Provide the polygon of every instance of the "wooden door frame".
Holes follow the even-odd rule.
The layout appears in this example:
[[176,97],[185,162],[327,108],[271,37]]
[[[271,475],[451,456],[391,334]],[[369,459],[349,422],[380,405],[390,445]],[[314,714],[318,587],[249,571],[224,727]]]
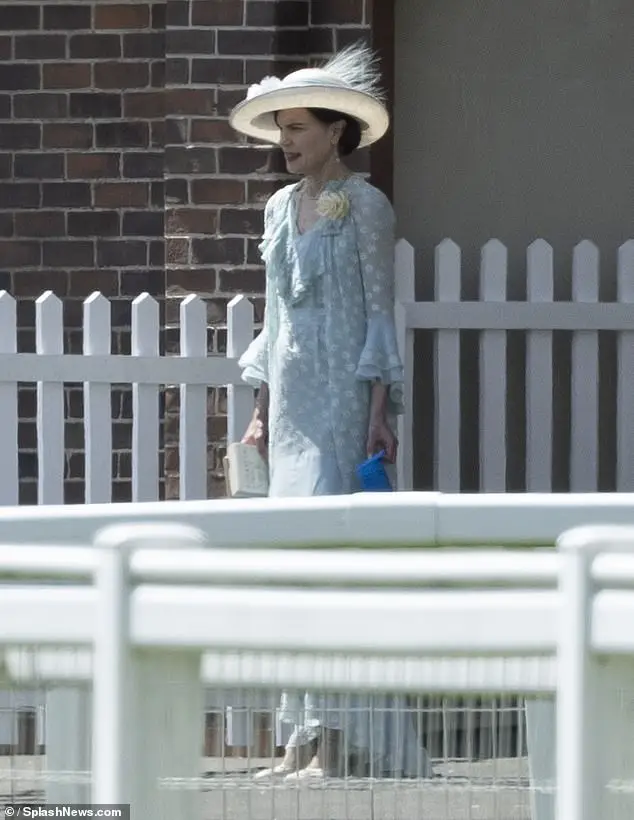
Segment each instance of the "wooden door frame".
[[395,72],[395,12],[396,0],[369,0],[371,4],[371,45],[380,55],[383,83],[388,96],[388,108],[391,120],[391,126],[386,136],[370,149],[370,166],[372,182],[384,192],[391,201],[393,199],[394,157],[394,134],[393,130],[394,116]]

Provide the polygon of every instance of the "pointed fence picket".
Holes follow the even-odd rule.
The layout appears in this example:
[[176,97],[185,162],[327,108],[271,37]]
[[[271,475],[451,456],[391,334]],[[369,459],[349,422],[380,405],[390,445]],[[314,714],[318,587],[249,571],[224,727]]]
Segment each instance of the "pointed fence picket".
[[[435,248],[435,299],[425,302],[416,302],[414,250],[404,239],[396,247],[397,329],[406,361],[413,361],[415,331],[432,333],[434,344],[434,380],[425,394],[434,417],[434,440],[416,448],[415,410],[410,407],[401,424],[400,489],[413,488],[415,481],[412,453],[425,453],[424,458],[433,458],[433,490],[460,491],[467,481],[461,448],[464,430],[473,430],[474,422],[460,400],[467,390],[478,384],[479,491],[487,492],[507,491],[510,447],[516,446],[508,428],[509,414],[514,406],[507,377],[510,330],[524,334],[527,360],[523,375],[524,439],[523,488],[528,491],[552,490],[556,445],[569,438],[567,484],[569,490],[592,491],[606,488],[599,485],[602,425],[613,425],[616,430],[616,453],[611,464],[616,491],[634,490],[634,312],[634,239],[619,248],[616,301],[599,301],[600,264],[598,248],[587,240],[578,243],[572,255],[572,299],[554,300],[553,249],[540,238],[527,248],[526,301],[510,301],[507,297],[508,265],[506,248],[497,240],[490,240],[481,251],[479,300],[461,301],[462,276],[460,248],[446,239]],[[553,333],[564,330],[570,336],[569,384],[560,383],[556,362]],[[479,374],[477,380],[460,359],[464,331],[478,331]],[[600,333],[616,334],[616,380],[602,372]],[[570,391],[570,407],[565,418],[554,412],[557,391]],[[613,390],[612,401],[616,412],[600,405],[601,380]],[[416,377],[412,367],[407,376],[407,390]]]
[[[634,486],[634,321],[631,322],[630,329],[619,334],[617,353],[619,365],[617,373],[617,450],[620,455],[617,464],[617,491],[631,490]],[[629,307],[630,314],[634,316],[634,239],[625,243],[619,250],[618,263],[617,294],[619,301]]]
[[[0,425],[0,450],[3,454],[3,467],[0,471],[0,505],[17,505],[19,500],[18,465],[18,381],[8,382],[1,381],[0,386],[0,417],[3,421]],[[15,355],[17,348],[17,322],[15,301],[11,295],[3,291],[0,295],[0,354]]]
[[[527,414],[526,437],[526,487],[528,492],[550,492],[552,484],[551,467],[552,462],[553,406],[553,332],[547,328],[527,331],[526,348],[526,400]],[[527,254],[527,301],[536,304],[552,304],[554,297],[553,250],[544,240],[537,240],[529,246]]]
[[[85,503],[108,503],[112,497],[112,436],[110,384],[84,382],[85,466]],[[84,333],[83,348],[84,356],[103,355],[108,356],[111,352],[111,327],[110,304],[101,293],[93,293],[84,304]]]

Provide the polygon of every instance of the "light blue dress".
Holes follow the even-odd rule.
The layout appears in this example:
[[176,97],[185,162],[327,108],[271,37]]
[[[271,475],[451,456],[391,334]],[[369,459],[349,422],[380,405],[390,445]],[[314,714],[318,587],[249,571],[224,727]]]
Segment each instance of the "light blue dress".
[[[354,468],[365,458],[372,382],[379,381],[388,387],[388,413],[392,416],[402,411],[403,372],[393,323],[395,221],[392,206],[383,193],[355,174],[344,180],[329,183],[326,189],[348,197],[348,213],[340,219],[322,217],[311,229],[301,235],[297,227],[298,184],[289,185],[272,196],[267,203],[261,251],[266,267],[266,304],[263,330],[240,359],[244,380],[257,387],[264,381],[269,385],[269,448],[270,496],[282,497],[345,494],[358,490]],[[285,693],[282,698],[281,719],[296,725],[290,744],[315,736],[318,725],[345,730],[350,745],[377,750],[379,773],[420,774],[427,758],[418,745],[411,714],[403,711],[401,699],[353,696],[323,697]]]

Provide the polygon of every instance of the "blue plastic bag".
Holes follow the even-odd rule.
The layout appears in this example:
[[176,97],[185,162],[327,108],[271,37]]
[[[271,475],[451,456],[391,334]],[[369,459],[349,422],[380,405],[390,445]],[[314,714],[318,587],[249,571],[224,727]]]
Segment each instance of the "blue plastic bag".
[[363,491],[374,492],[381,492],[392,491],[392,487],[383,462],[385,457],[385,451],[381,451],[364,462],[357,467],[356,471]]

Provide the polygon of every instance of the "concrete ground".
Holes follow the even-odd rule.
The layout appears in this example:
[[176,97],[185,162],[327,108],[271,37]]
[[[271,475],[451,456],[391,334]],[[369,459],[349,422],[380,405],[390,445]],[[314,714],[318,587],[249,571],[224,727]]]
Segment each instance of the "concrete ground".
[[[203,775],[199,782],[201,811],[200,820],[531,820],[526,760],[508,760],[438,763],[434,767],[436,778],[427,781],[403,780],[332,779],[320,784],[299,787],[281,782],[254,782],[252,773],[271,764],[269,759],[204,758],[202,762]],[[43,801],[43,791],[47,777],[45,757],[0,758],[0,805],[13,802]]]

